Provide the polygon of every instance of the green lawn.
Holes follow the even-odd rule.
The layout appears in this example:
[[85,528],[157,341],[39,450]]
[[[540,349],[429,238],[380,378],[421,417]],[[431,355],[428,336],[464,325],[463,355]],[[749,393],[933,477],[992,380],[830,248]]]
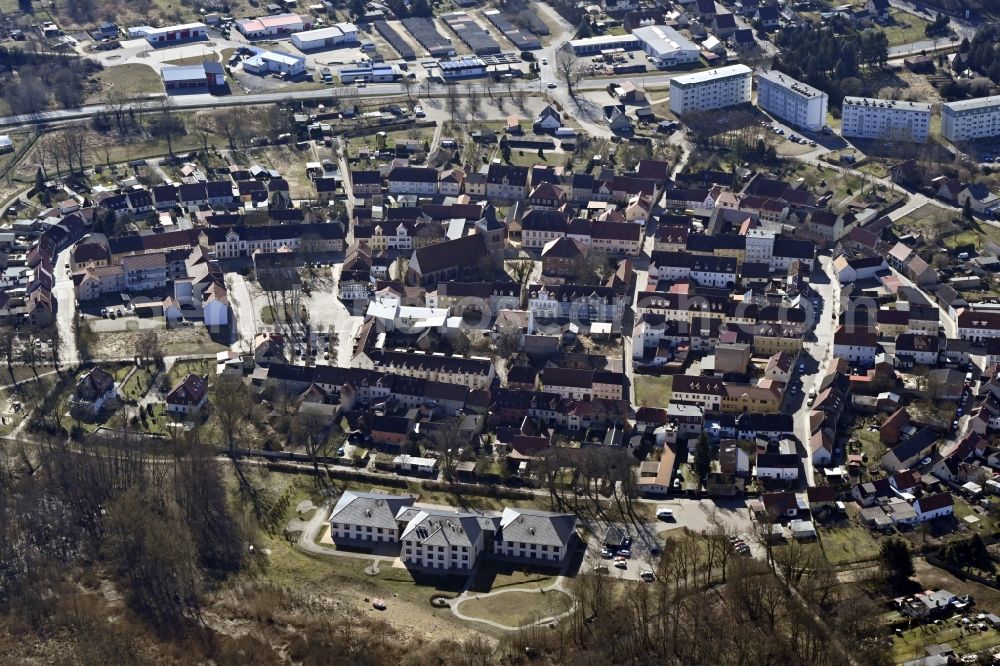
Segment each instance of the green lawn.
[[208,374],[210,381],[215,371],[215,362],[211,359],[194,359],[190,360],[184,360],[175,362],[168,374],[172,386],[181,381],[189,374],[195,374],[200,376]]
[[458,610],[467,615],[515,627],[527,623],[566,612],[572,607],[572,597],[558,589],[543,593],[535,592],[513,591],[481,599],[475,598],[466,600],[458,606]]
[[[889,46],[895,46],[926,40],[925,28],[931,23],[920,17],[901,11],[892,11],[893,24],[885,27],[880,27],[887,37]],[[941,43],[949,43],[947,38],[943,38]]]
[[873,560],[878,557],[880,548],[879,544],[867,529],[861,526],[851,526],[828,529],[819,528],[819,537],[825,556],[830,563],[836,565],[843,565]]
[[145,368],[141,368],[136,370],[128,380],[120,388],[121,395],[127,399],[138,400],[142,398],[148,391],[153,381],[153,375]]
[[635,382],[636,403],[638,406],[667,407],[672,393],[672,376],[668,375],[660,376],[636,375]]
[[[996,521],[987,514],[975,512],[969,504],[963,499],[956,497],[954,503],[954,513],[955,517],[961,524],[965,524],[964,518],[971,515],[977,517],[979,522],[968,526],[970,530],[975,531],[981,534],[991,534],[995,532],[997,528]],[[969,535],[967,534],[956,534],[960,538],[964,538]]]

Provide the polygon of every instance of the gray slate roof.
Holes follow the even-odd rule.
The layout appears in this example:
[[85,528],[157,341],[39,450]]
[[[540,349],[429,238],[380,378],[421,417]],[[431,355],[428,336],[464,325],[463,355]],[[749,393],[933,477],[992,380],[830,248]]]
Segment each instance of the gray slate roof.
[[396,515],[405,508],[411,506],[414,500],[413,496],[397,496],[374,492],[365,492],[345,491],[331,513],[330,521],[355,525],[361,525],[391,529],[396,528]]
[[479,518],[476,514],[426,508],[422,508],[413,515],[412,510],[403,509],[398,518],[412,516],[400,536],[400,541],[411,540],[423,545],[446,546],[450,547],[461,546],[471,547],[477,542],[482,531]]
[[506,508],[502,513],[500,521],[501,530],[498,539],[522,543],[565,547],[575,531],[576,517],[571,514],[564,514],[513,508]]

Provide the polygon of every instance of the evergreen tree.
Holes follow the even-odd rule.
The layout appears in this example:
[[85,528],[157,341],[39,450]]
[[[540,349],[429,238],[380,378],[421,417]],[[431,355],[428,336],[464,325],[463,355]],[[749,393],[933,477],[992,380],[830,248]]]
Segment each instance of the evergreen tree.
[[905,580],[914,574],[914,567],[910,550],[905,541],[897,537],[893,537],[883,542],[880,551],[880,560],[887,577],[894,580]]
[[695,449],[694,469],[700,481],[703,483],[711,469],[712,457],[711,447],[706,433],[702,432]]

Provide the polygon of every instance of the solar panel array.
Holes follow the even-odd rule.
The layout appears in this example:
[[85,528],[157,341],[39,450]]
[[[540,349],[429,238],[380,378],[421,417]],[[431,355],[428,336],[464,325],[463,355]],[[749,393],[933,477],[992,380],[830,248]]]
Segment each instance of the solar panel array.
[[454,52],[454,48],[450,40],[438,32],[432,20],[424,17],[411,17],[402,19],[403,25],[428,52],[433,57],[451,56]]
[[492,9],[483,12],[485,17],[509,40],[522,51],[535,50],[540,49],[542,45],[539,39],[535,34],[528,30],[519,28],[498,10]]
[[376,30],[404,60],[415,60],[417,55],[411,46],[405,41],[401,35],[384,20],[376,20],[373,23]]
[[476,55],[490,55],[500,53],[500,46],[487,31],[480,26],[466,12],[456,12],[442,15],[441,19],[456,33],[463,42],[471,48]]

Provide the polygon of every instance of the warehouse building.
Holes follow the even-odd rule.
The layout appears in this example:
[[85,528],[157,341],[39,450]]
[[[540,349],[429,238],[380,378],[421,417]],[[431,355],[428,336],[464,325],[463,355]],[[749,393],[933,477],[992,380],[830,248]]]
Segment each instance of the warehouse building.
[[601,35],[601,36],[572,40],[569,42],[576,55],[581,56],[598,54],[609,50],[622,49],[627,51],[632,50],[639,50],[642,46],[639,39],[633,35]]
[[339,48],[344,46],[355,45],[359,42],[357,26],[350,23],[338,23],[328,27],[300,32],[292,35],[291,40],[294,46],[303,51],[308,51]]
[[444,80],[482,76],[486,74],[486,64],[484,60],[478,57],[466,57],[448,61],[440,61],[441,76]]
[[676,77],[671,80],[669,108],[674,113],[680,115],[695,112],[728,107],[751,102],[752,70],[744,65],[734,65]]
[[455,55],[455,50],[451,40],[439,33],[434,23],[431,19],[423,17],[408,17],[400,21],[406,29],[427,51],[431,57],[450,57]]
[[417,56],[416,52],[398,32],[384,20],[377,20],[372,22],[375,29],[404,60],[415,60]]
[[246,72],[262,75],[273,73],[281,73],[291,78],[305,72],[305,57],[282,52],[258,50],[253,56],[243,61],[243,67]]
[[483,12],[483,15],[509,40],[521,51],[525,51],[541,49],[542,45],[540,39],[535,34],[528,30],[519,28],[513,23],[497,9],[490,9]]
[[164,66],[161,70],[161,75],[166,93],[202,93],[226,85],[225,76],[222,65],[214,61],[206,61],[198,65],[180,66]]
[[489,33],[485,30],[466,12],[452,12],[441,15],[441,18],[450,29],[454,31],[465,44],[472,50],[475,55],[495,55],[501,52],[500,46]]
[[928,139],[931,111],[931,104],[873,98],[845,97],[842,104],[842,136],[868,139],[895,140],[923,143]]
[[392,82],[400,78],[401,74],[398,65],[381,63],[369,63],[356,66],[347,66],[338,70],[338,75],[342,84],[350,84],[359,82],[376,83]]
[[811,131],[819,131],[824,126],[828,107],[828,94],[775,70],[769,70],[757,73],[758,92],[757,104],[760,108],[788,122]]
[[955,142],[1000,136],[1000,96],[989,96],[954,102],[947,102],[942,105],[942,135],[950,141]]
[[130,34],[143,37],[153,46],[167,46],[197,40],[207,39],[207,26],[202,23],[190,23],[159,28],[145,26],[131,30]]
[[303,31],[311,27],[311,21],[310,17],[289,13],[249,19],[241,19],[236,21],[236,27],[239,32],[249,39],[256,39],[276,36]]
[[700,51],[699,47],[672,28],[664,25],[651,25],[638,28],[633,31],[633,36],[638,39],[642,48],[656,64],[660,68],[669,68],[698,62]]

